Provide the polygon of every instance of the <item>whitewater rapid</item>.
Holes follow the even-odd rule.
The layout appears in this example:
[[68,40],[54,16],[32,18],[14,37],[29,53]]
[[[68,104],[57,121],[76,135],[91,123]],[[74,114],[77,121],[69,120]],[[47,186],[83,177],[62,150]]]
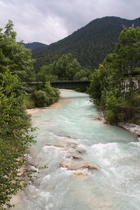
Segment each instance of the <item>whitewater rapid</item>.
[[[67,90],[61,90],[61,100],[56,104],[48,108],[42,109],[36,112],[32,116],[32,125],[37,128],[34,134],[37,140],[36,144],[31,146],[28,156],[29,160],[29,166],[34,169],[38,170],[38,173],[33,174],[34,178],[25,189],[16,196],[13,200],[16,204],[13,210],[140,210],[140,144],[137,137],[134,136],[127,131],[121,128],[104,124],[97,120],[99,114],[95,105],[90,100],[87,94]],[[98,169],[93,170],[86,167],[75,169],[71,169],[64,167],[63,163],[73,163],[79,165],[80,161],[87,162],[90,166],[94,166]],[[47,168],[40,169],[45,166]]]

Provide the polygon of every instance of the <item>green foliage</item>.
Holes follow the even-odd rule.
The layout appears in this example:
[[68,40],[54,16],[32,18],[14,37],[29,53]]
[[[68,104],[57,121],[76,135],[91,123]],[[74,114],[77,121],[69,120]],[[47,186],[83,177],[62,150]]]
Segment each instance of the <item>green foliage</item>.
[[79,80],[84,81],[85,80],[89,80],[89,79],[91,75],[91,71],[88,69],[85,68],[77,72],[76,73],[74,77],[74,80]]
[[57,101],[58,101],[60,93],[58,89],[52,87],[49,82],[46,82],[43,89],[46,93],[49,98],[49,102],[48,105],[50,105],[56,102]]
[[135,28],[129,27],[131,28],[126,29],[126,28],[121,32],[118,41],[119,39],[119,43],[116,44],[115,52],[118,54],[118,58],[120,63],[121,63],[121,69],[124,75],[125,74],[132,74],[135,69],[140,66],[140,29],[139,27]]
[[105,94],[102,94],[102,98],[104,98],[104,102],[105,104],[104,109],[106,110],[105,113],[105,117],[107,121],[111,124],[112,124],[116,123],[117,119],[117,116],[116,109],[119,103],[118,102],[118,98],[116,98],[114,93],[112,92],[114,91],[105,91],[104,90]]
[[42,67],[40,71],[36,74],[36,80],[39,81],[44,82],[42,83],[52,81],[57,81],[58,80],[58,76],[53,74],[52,73],[53,69],[53,65],[51,63],[50,65],[46,66],[48,65]]
[[0,65],[1,72],[4,72],[5,71],[5,67],[9,66],[7,67],[11,70],[10,71],[17,75],[21,80],[22,81],[29,81],[29,80],[34,78],[33,65],[33,59],[31,59],[31,52],[30,50],[25,48],[21,42],[20,44],[16,42],[16,34],[13,30],[13,25],[12,21],[9,21],[5,28],[4,33],[2,29],[1,28],[0,35],[0,53],[1,67]]
[[115,114],[113,110],[107,110],[105,113],[105,117],[108,123],[109,122],[111,124],[115,124],[117,120],[116,113]]
[[44,82],[49,81],[66,80],[89,80],[90,74],[91,76],[91,72],[89,69],[83,68],[81,66],[77,60],[69,53],[70,54],[64,55],[61,57],[56,61],[51,64],[43,66],[39,72],[37,73],[36,77],[37,81],[41,81]]
[[[134,105],[134,98],[135,84],[133,81],[135,73],[137,75],[136,79],[140,76],[140,72],[138,71],[140,63],[140,28],[129,28],[123,30],[120,34],[119,38],[119,42],[120,43],[116,44],[115,52],[106,56],[105,60],[103,62],[96,71],[92,74],[91,79],[91,83],[88,91],[90,96],[94,100],[97,105],[105,111],[105,116],[107,120],[111,123],[115,123],[117,118],[116,117],[117,113],[116,112],[116,107],[125,103],[129,104]],[[127,91],[123,89],[126,87],[124,85],[127,81],[128,88]]]
[[44,91],[40,90],[36,91],[38,90],[34,91],[33,96],[35,102],[35,106],[38,107],[43,107],[47,106],[48,99],[46,93]]
[[59,80],[73,80],[76,73],[77,72],[81,70],[81,67],[78,61],[76,60],[78,59],[73,58],[72,54],[68,53],[70,54],[64,55],[61,57],[56,61],[52,64],[51,74],[52,72],[52,74],[57,76]]
[[[24,79],[20,77],[20,72],[27,74],[26,69],[30,70],[31,62],[32,64],[30,54],[19,45],[15,42],[16,34],[13,30],[13,25],[12,21],[9,21],[5,28],[4,34],[1,28],[0,33],[0,57],[1,61],[0,70],[0,130],[0,209],[3,210],[11,207],[10,203],[10,199],[12,195],[17,193],[18,190],[24,187],[29,177],[30,172],[24,168],[22,173],[20,170],[24,164],[26,160],[25,154],[29,146],[34,142],[33,137],[30,133],[31,133],[32,129],[30,119],[25,110],[24,98],[25,94],[24,89],[21,84],[21,80]],[[26,51],[28,55],[26,57],[25,53]]]
[[32,97],[28,95],[28,96],[25,97],[25,103],[26,109],[30,109],[35,108],[35,103]]
[[3,74],[0,74],[0,114],[1,112],[0,119],[1,124],[0,131],[0,197],[1,209],[4,209],[4,205],[10,206],[9,202],[12,194],[14,194],[25,185],[25,179],[26,174],[19,174],[19,168],[23,165],[25,160],[24,155],[28,147],[33,141],[33,136],[29,135],[30,130],[31,132],[30,121],[29,117],[25,111],[24,100],[24,96],[22,88],[19,84],[18,77],[12,74],[8,68]]
[[43,89],[36,90],[33,92],[32,97],[34,101],[35,106],[38,107],[45,107],[50,105],[58,101],[59,97],[59,93],[60,94],[58,90],[58,89],[51,87],[49,83],[47,82],[43,85],[45,86],[41,88]]

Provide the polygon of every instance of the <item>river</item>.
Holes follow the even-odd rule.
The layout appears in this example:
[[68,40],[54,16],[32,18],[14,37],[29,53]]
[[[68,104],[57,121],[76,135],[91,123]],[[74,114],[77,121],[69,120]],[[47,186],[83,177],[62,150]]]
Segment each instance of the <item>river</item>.
[[[99,114],[95,105],[89,99],[88,95],[68,90],[61,90],[62,98],[58,103],[40,111],[35,113],[32,117],[33,126],[38,128],[34,132],[37,141],[35,145],[31,146],[29,154],[29,163],[31,168],[35,168],[40,172],[33,175],[38,177],[34,177],[32,182],[21,192],[14,199],[16,204],[13,210],[140,210],[140,143],[137,138],[122,128],[101,123],[97,118]],[[80,168],[79,165],[85,163],[90,167],[85,166]],[[79,168],[71,168],[72,163],[73,164]],[[47,168],[42,169],[40,168],[47,165]],[[91,169],[93,165],[98,169]]]

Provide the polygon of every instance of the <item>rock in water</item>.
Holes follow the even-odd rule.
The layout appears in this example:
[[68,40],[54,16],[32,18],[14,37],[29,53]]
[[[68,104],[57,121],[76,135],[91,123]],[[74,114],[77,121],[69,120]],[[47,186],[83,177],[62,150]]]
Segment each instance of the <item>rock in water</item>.
[[97,168],[97,167],[91,164],[90,164],[87,162],[83,160],[79,161],[80,160],[76,161],[63,161],[60,165],[60,167],[63,167],[68,169],[71,170],[85,169],[86,168],[90,170],[98,169]]
[[83,158],[77,155],[67,155],[67,158],[72,158],[78,160],[83,160]]
[[75,176],[87,176],[89,174],[87,172],[83,171],[74,171],[73,174]]

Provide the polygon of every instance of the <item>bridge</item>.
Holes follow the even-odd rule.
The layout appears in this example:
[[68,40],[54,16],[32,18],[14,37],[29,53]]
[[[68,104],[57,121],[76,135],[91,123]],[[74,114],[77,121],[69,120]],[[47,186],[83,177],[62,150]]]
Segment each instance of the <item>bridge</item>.
[[71,89],[83,91],[86,91],[87,87],[89,87],[90,81],[86,80],[87,81],[72,80],[74,81],[70,80],[65,80],[67,81],[63,80],[65,81],[54,81],[49,83],[53,86],[51,87],[53,87],[61,89]]
[[[52,87],[62,89],[71,89],[83,92],[85,92],[89,86],[90,82],[89,80],[82,81],[78,80],[64,80],[62,81],[51,81],[50,83]],[[30,87],[34,87],[38,86],[42,84],[42,82],[27,82],[27,83]]]

